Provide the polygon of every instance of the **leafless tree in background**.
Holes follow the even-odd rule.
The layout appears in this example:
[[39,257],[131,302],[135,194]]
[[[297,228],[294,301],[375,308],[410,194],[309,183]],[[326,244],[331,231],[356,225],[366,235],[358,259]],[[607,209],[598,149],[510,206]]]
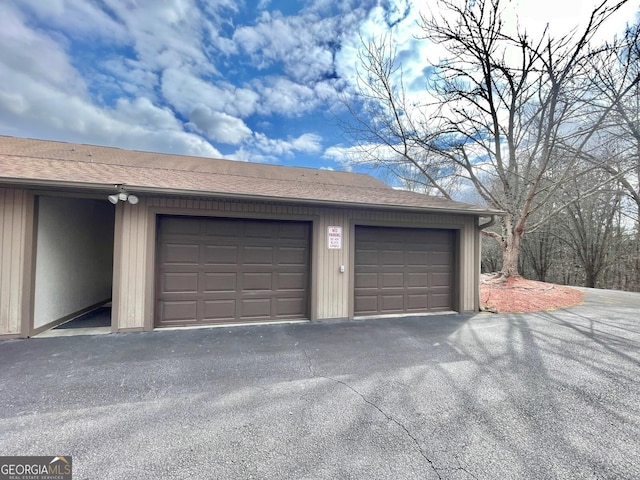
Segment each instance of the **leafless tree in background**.
[[[388,169],[406,185],[446,197],[457,187],[472,187],[488,206],[505,211],[501,231],[486,232],[499,243],[502,257],[501,272],[505,277],[517,275],[522,240],[525,233],[535,231],[575,200],[559,194],[567,182],[601,166],[595,158],[586,163],[583,153],[616,107],[621,95],[600,99],[597,110],[593,104],[593,58],[609,54],[612,44],[593,49],[592,39],[606,20],[627,1],[600,3],[591,13],[583,29],[555,38],[547,30],[537,37],[503,21],[504,0],[479,0],[471,1],[437,0],[433,15],[423,17],[419,25],[421,38],[441,46],[447,54],[433,69],[432,77],[419,103],[405,88],[400,64],[390,35],[365,43],[362,50],[358,102],[350,106],[353,120],[347,131],[359,141],[363,154],[359,161]],[[582,197],[596,192],[601,187],[583,183]],[[630,76],[628,86],[637,85],[639,78]],[[549,201],[564,199],[549,211]],[[609,174],[615,179],[623,173],[616,170]]]

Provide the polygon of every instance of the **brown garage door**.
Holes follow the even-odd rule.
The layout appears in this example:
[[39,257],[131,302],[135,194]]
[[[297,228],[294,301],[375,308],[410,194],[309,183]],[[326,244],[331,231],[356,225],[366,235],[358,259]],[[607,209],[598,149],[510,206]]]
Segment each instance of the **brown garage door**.
[[167,326],[220,323],[242,321],[259,321],[291,318],[300,319],[308,318],[309,252],[310,224],[305,222],[274,221],[239,219],[163,216],[158,221],[157,279],[156,296],[156,325]]
[[355,316],[370,315],[445,311],[453,309],[453,275],[455,235],[452,230],[394,228],[357,226],[355,244]]

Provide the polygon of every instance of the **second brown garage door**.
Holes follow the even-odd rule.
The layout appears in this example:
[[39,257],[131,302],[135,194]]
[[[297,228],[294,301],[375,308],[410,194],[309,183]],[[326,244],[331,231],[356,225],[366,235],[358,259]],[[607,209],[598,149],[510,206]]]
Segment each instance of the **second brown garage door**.
[[453,309],[454,287],[453,277],[455,234],[450,230],[375,227],[357,226],[355,233],[355,292],[354,310],[356,316],[447,311]]
[[301,222],[194,217],[160,216],[158,222],[157,280],[156,293],[156,324],[162,326],[188,325],[285,319],[308,319],[309,251],[310,223]]

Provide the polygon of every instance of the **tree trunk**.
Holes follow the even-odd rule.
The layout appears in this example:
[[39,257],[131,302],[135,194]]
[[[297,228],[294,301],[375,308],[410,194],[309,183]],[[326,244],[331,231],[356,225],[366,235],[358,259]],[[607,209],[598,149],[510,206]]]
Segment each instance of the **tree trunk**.
[[517,229],[513,231],[507,231],[507,235],[503,247],[503,261],[501,273],[503,277],[516,277],[520,276],[518,268],[518,264],[521,244],[522,236],[522,232]]
[[584,286],[588,288],[595,288],[598,275],[592,268],[585,268],[585,284]]

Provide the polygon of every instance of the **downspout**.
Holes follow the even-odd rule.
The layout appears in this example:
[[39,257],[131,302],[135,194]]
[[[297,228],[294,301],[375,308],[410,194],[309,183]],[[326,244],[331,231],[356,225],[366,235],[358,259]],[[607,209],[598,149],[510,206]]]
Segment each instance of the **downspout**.
[[492,226],[496,223],[498,219],[498,215],[492,215],[490,220],[487,222],[483,224],[480,224],[478,227],[479,230],[483,230]]
[[481,259],[482,255],[481,248],[481,232],[486,228],[488,228],[496,224],[498,220],[498,215],[493,214],[489,221],[483,224],[478,224],[478,236],[476,240],[477,244],[475,249],[477,257],[476,256],[477,266],[475,276],[475,280],[476,286],[475,291],[474,306],[476,312],[481,311],[480,298],[480,286],[481,264]]

